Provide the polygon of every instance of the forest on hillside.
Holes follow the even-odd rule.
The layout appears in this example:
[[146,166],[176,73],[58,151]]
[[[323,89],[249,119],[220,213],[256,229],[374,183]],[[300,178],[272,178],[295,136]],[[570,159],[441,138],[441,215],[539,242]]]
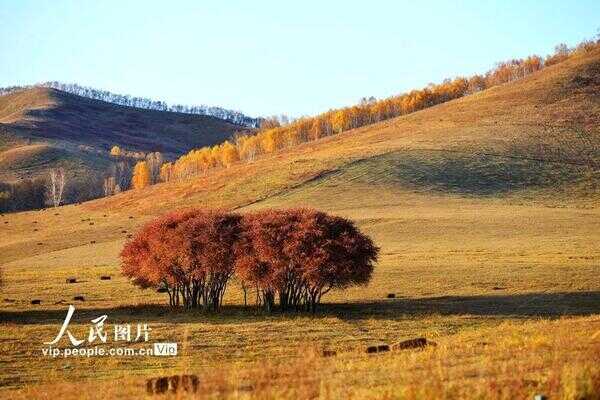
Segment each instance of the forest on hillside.
[[[74,85],[67,85],[51,82],[44,85],[84,96],[129,106],[168,111],[196,113],[216,113],[220,118],[232,120],[239,124],[258,127],[255,134],[240,134],[220,144],[193,150],[174,161],[167,160],[160,152],[144,152],[113,146],[110,151],[111,165],[104,173],[75,178],[67,171],[56,169],[50,171],[49,176],[10,184],[0,182],[0,212],[20,211],[80,202],[100,197],[113,195],[131,189],[140,189],[158,183],[204,175],[214,169],[227,168],[236,163],[253,161],[262,155],[282,151],[300,144],[421,110],[439,104],[522,78],[544,68],[561,62],[577,54],[588,52],[600,46],[600,40],[587,40],[572,48],[562,44],[555,47],[554,53],[544,58],[534,55],[521,59],[513,59],[499,63],[485,74],[447,79],[439,84],[431,84],[424,88],[384,99],[364,98],[356,105],[344,108],[331,110],[316,116],[296,119],[276,117],[253,119],[238,113],[225,110],[205,107],[172,106],[142,98],[123,96]],[[18,88],[0,89],[0,94],[22,89]],[[59,186],[53,176],[63,177]]]
[[448,79],[439,84],[432,84],[422,89],[380,100],[371,97],[362,99],[360,103],[350,107],[332,110],[313,117],[300,118],[284,125],[276,118],[267,118],[262,121],[259,131],[254,135],[239,135],[233,140],[216,145],[193,150],[173,163],[166,163],[161,166],[160,176],[162,181],[185,178],[206,174],[210,169],[228,167],[237,162],[251,162],[261,155],[280,151],[304,143],[399,116],[408,114],[499,85],[520,79],[544,68],[561,62],[574,55],[591,51],[600,45],[600,39],[583,41],[575,47],[571,48],[564,44],[557,45],[553,54],[543,58],[535,54],[523,59],[514,59],[498,63],[495,67],[483,75],[478,75]]

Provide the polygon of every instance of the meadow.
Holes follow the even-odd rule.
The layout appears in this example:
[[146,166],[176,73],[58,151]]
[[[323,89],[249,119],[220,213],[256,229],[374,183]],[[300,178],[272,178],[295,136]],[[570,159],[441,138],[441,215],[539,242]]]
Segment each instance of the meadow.
[[[0,315],[0,398],[144,398],[146,378],[177,373],[196,373],[200,380],[200,398],[321,398],[328,399],[531,398],[540,392],[552,398],[591,399],[600,397],[600,217],[597,169],[590,162],[573,163],[571,151],[557,152],[550,130],[573,136],[582,131],[597,139],[599,106],[595,87],[573,88],[569,82],[599,64],[599,53],[553,66],[519,81],[409,115],[306,144],[286,153],[269,155],[250,164],[236,165],[190,181],[171,182],[78,205],[0,216],[0,259],[3,281]],[[238,282],[231,282],[222,314],[170,310],[165,294],[135,288],[120,273],[118,254],[128,236],[148,220],[170,209],[189,207],[223,207],[243,212],[256,209],[308,206],[350,218],[382,248],[371,284],[328,294],[316,315],[265,313],[245,305]],[[77,337],[86,333],[90,319],[106,313],[108,323],[149,323],[152,342],[178,342],[178,357],[145,357],[43,358],[41,345],[55,336],[70,304],[77,306],[71,329]],[[438,343],[425,349],[366,354],[367,345],[393,343],[421,336]],[[596,141],[589,160],[600,158]],[[323,357],[323,350],[337,351],[334,357]],[[544,160],[531,149],[545,151]],[[77,283],[65,283],[68,277],[76,277]],[[181,393],[163,398],[186,398]],[[547,140],[537,144],[542,133]]]
[[[384,250],[371,285],[328,295],[318,315],[264,314],[251,307],[244,310],[241,290],[235,281],[229,289],[223,314],[206,315],[200,312],[174,312],[165,305],[165,294],[136,289],[119,274],[118,253],[126,235],[118,231],[114,240],[59,249],[46,254],[23,258],[5,264],[3,297],[17,302],[2,304],[2,382],[10,397],[38,395],[50,387],[62,394],[71,390],[68,382],[87,382],[89,389],[110,385],[112,379],[125,379],[130,394],[144,394],[143,377],[187,371],[200,374],[206,385],[202,390],[214,395],[279,398],[278,390],[294,399],[297,390],[332,398],[342,395],[357,398],[428,396],[427,390],[450,397],[473,390],[489,395],[496,385],[503,388],[506,398],[537,392],[560,394],[598,378],[597,362],[600,355],[600,274],[598,270],[600,221],[597,209],[507,205],[500,202],[382,192],[368,197],[358,187],[354,197],[361,207],[346,203],[328,211],[353,218]],[[152,340],[183,343],[179,357],[62,359],[41,358],[41,342],[54,338],[70,303],[76,304],[74,333],[81,336],[88,328],[89,320],[105,313],[109,316],[107,323],[150,323]],[[422,336],[439,343],[437,348],[372,355],[364,354],[367,345],[396,342]],[[69,221],[69,207],[63,209],[59,226],[75,241],[81,240],[78,229],[90,227],[89,222]],[[4,217],[14,231],[31,230],[36,212]],[[105,238],[111,223],[130,219],[87,213]],[[338,198],[343,188],[334,185],[330,191],[321,185],[319,200]],[[309,376],[298,376],[290,370],[290,363],[310,363],[297,368],[311,371]],[[265,206],[278,207],[295,199],[286,196],[271,199]],[[239,386],[260,385],[260,379],[275,383],[239,394]],[[338,357],[320,359],[322,349],[338,351]],[[84,295],[85,302],[72,302],[75,295]],[[32,298],[42,299],[42,305],[29,305]],[[507,375],[514,367],[527,373]],[[66,284],[68,277],[76,277],[80,283]],[[110,281],[99,280],[100,275],[111,275]],[[302,201],[311,206],[309,194]],[[306,348],[314,354],[306,360]],[[396,299],[385,298],[394,292]]]

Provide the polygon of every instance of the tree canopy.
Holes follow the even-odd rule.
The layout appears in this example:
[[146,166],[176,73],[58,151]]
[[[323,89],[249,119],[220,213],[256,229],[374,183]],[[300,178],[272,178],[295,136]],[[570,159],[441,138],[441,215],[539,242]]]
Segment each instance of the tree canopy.
[[243,215],[218,211],[196,210],[173,212],[148,223],[124,247],[121,253],[123,273],[141,288],[160,288],[167,292],[171,306],[198,307],[214,311],[220,310],[229,280],[234,276],[247,288],[251,288],[256,293],[256,305],[270,312],[278,299],[281,310],[310,310],[314,312],[322,297],[331,290],[366,284],[370,281],[379,250],[367,236],[361,233],[351,221],[311,209],[293,209],[289,210],[269,210]]

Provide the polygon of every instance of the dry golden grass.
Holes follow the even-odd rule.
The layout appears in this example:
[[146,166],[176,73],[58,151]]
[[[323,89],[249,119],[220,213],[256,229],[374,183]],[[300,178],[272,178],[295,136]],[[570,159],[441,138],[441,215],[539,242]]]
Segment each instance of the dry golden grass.
[[[588,165],[570,165],[568,159],[534,162],[514,153],[514,137],[533,143],[551,126],[567,134],[578,130],[598,134],[598,94],[570,86],[574,77],[598,66],[599,53],[561,63],[520,81],[410,115],[326,139],[190,181],[165,184],[77,206],[0,216],[0,262],[5,282],[1,297],[15,302],[3,302],[0,317],[0,398],[143,398],[145,377],[188,372],[200,375],[203,395],[209,398],[527,398],[540,391],[554,398],[598,398],[600,325],[600,215],[597,171]],[[221,206],[245,211],[265,207],[312,206],[353,219],[383,250],[371,285],[329,294],[318,315],[265,315],[243,307],[242,293],[234,281],[229,289],[222,315],[169,311],[163,294],[135,289],[119,274],[118,253],[127,235],[156,214],[182,206]],[[86,296],[78,306],[72,330],[81,337],[91,318],[107,313],[109,324],[147,322],[152,326],[151,342],[176,341],[184,348],[178,357],[51,359],[41,357],[41,343],[53,338],[74,295]],[[437,348],[366,356],[364,349],[368,344],[391,343],[423,335],[439,343]],[[336,358],[319,357],[323,348],[338,351]],[[42,299],[41,305],[29,305],[32,298]],[[98,280],[105,273],[113,276],[110,281]],[[82,282],[64,283],[72,275]],[[386,299],[387,293],[396,293],[396,299]]]
[[[534,394],[544,393],[552,398],[573,399],[596,399],[600,390],[600,319],[595,317],[527,322],[504,322],[492,328],[464,329],[459,333],[437,338],[437,347],[429,347],[423,350],[408,350],[370,355],[358,348],[339,352],[335,357],[322,357],[322,345],[312,342],[288,348],[285,362],[263,356],[254,361],[226,364],[208,361],[200,368],[195,368],[190,359],[190,348],[186,347],[179,363],[169,369],[157,365],[155,374],[171,374],[201,371],[199,393],[188,396],[181,393],[167,395],[162,398],[264,399],[415,399],[496,398],[501,399],[532,398]],[[81,398],[146,398],[144,380],[131,375],[120,380],[120,387],[105,379],[45,385],[36,384],[9,393],[13,399],[48,398],[76,399]]]

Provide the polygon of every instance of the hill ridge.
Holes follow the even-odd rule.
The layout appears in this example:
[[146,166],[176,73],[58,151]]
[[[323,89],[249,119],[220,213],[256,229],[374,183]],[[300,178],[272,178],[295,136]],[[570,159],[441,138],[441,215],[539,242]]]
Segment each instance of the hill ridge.
[[102,101],[113,104],[129,107],[151,110],[210,116],[251,128],[257,127],[260,119],[247,116],[241,112],[216,106],[200,105],[192,105],[170,104],[160,100],[152,100],[148,98],[118,94],[109,91],[76,84],[67,84],[55,81],[39,83],[31,85],[5,87],[0,89],[0,96],[26,90],[37,88],[48,88],[83,97],[90,99]]

